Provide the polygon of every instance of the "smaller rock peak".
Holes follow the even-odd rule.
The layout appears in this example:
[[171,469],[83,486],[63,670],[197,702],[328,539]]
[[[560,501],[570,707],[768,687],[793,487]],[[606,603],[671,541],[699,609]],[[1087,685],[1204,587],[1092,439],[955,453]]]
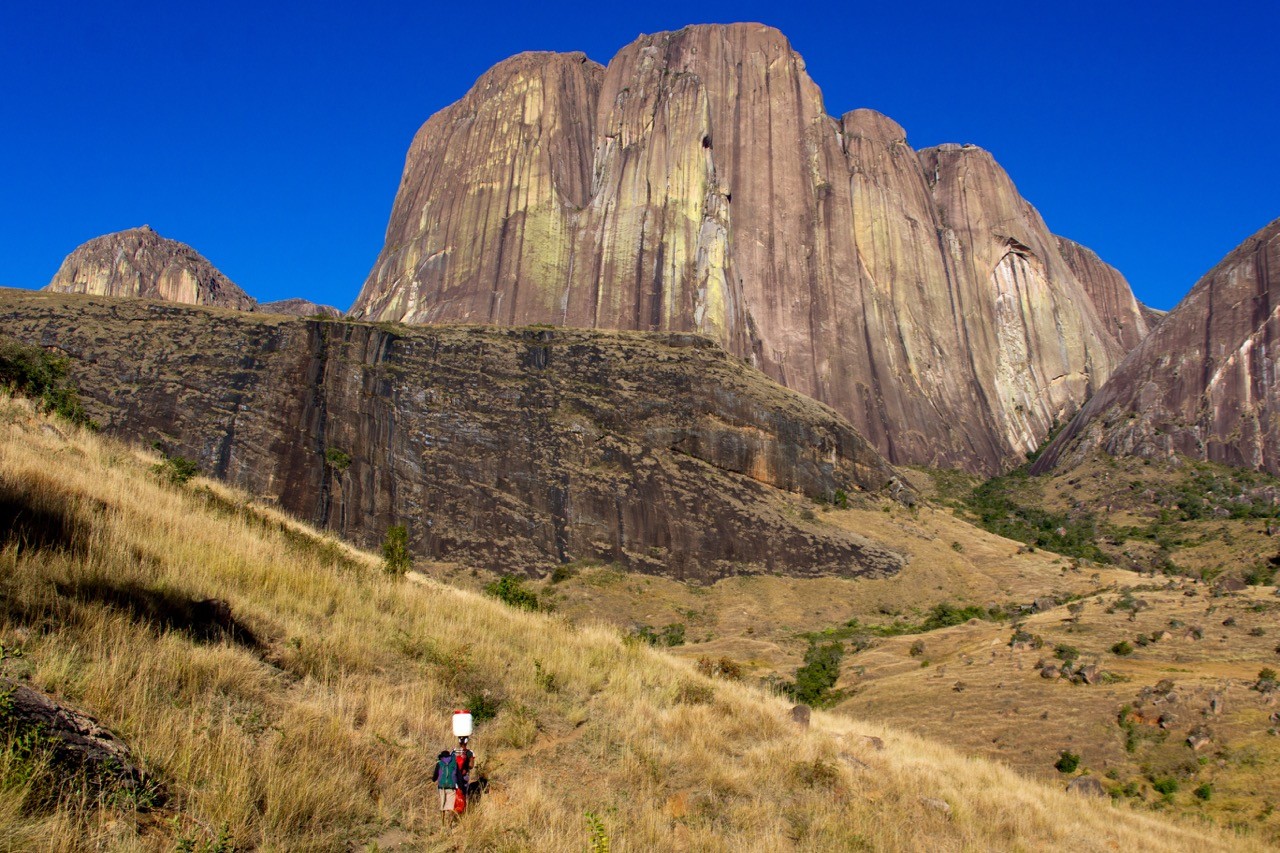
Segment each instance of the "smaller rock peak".
[[860,108],[846,113],[841,121],[846,136],[855,136],[879,140],[890,143],[906,141],[906,131],[894,120],[875,110],[867,108]]
[[480,88],[488,83],[505,81],[532,73],[536,74],[558,66],[590,66],[600,69],[604,68],[591,60],[582,52],[526,51],[512,56],[496,64],[482,75],[477,81],[473,89]]
[[154,229],[148,224],[143,224],[138,230],[148,233],[155,233]]

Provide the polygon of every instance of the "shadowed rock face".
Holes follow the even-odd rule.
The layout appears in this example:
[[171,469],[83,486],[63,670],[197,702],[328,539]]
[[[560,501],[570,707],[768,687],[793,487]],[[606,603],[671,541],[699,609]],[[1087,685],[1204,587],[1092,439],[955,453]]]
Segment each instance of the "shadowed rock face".
[[603,68],[580,54],[523,54],[494,67],[462,100],[430,118],[412,143],[381,254],[351,312],[357,317],[416,323],[459,322],[701,332],[789,387],[836,408],[893,461],[954,466],[991,474],[1040,444],[1052,423],[1073,413],[1119,361],[1131,334],[1123,279],[1107,277],[1098,307],[1057,241],[988,153],[972,146],[946,146],[915,153],[897,123],[868,109],[830,118],[802,60],[779,32],[757,24],[697,26],[638,38]]
[[901,568],[903,557],[865,539],[804,518],[786,491],[831,501],[838,490],[909,495],[884,460],[833,410],[773,383],[701,336],[541,329],[418,328],[294,319],[136,300],[108,300],[2,290],[0,319],[6,334],[66,352],[91,414],[107,428],[197,460],[202,470],[277,500],[285,509],[368,545],[379,543],[389,525],[406,523],[416,553],[512,571],[536,572],[576,558],[615,561],[633,569],[700,581],[749,572],[883,576]]
[[1112,377],[1037,461],[1034,470],[1039,473],[1060,465],[1073,465],[1097,446],[1114,455],[1125,454],[1159,457],[1175,454],[1264,470],[1280,476],[1280,391],[1274,361],[1280,335],[1280,220],[1276,220],[1245,241],[1205,276],[1124,361]]
[[190,246],[160,236],[147,225],[110,234],[88,241],[69,254],[45,290],[56,292],[161,299],[174,302],[253,310],[256,302]]

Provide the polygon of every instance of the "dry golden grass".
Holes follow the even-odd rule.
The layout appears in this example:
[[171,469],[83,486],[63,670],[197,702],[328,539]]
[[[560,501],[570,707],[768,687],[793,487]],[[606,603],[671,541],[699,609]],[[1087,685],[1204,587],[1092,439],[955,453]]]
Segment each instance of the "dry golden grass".
[[[853,715],[875,714],[884,721],[1006,763],[1029,775],[1064,780],[1053,766],[1062,749],[1080,754],[1082,769],[1152,808],[1204,817],[1274,843],[1280,841],[1280,818],[1270,805],[1280,799],[1280,738],[1267,733],[1275,699],[1251,689],[1261,668],[1277,666],[1275,615],[1280,609],[1270,587],[1212,598],[1206,584],[1180,580],[1174,589],[1139,589],[1133,597],[1144,605],[1132,615],[1114,606],[1123,595],[1115,590],[1082,599],[1078,619],[1064,606],[1031,616],[1023,629],[1043,639],[1042,649],[1011,649],[1009,625],[977,621],[924,634],[889,638],[845,660],[843,686],[854,693],[839,709]],[[1041,678],[1038,662],[1057,664],[1053,650],[1061,644],[1076,648],[1082,662],[1095,662],[1119,678],[1091,686]],[[1124,706],[1135,707],[1149,719],[1129,745],[1118,715]],[[1175,684],[1176,702],[1142,702],[1142,690],[1167,678]],[[1185,742],[1190,729],[1207,724],[1215,737],[1210,746],[1195,752]],[[1180,790],[1166,798],[1153,790],[1153,779],[1176,778]],[[1213,788],[1208,802],[1194,796],[1193,790],[1205,782]],[[1129,642],[1134,652],[1121,657],[1110,650],[1120,641]],[[1174,715],[1166,732],[1153,724],[1162,712]],[[1142,647],[1137,638],[1155,635],[1161,638]],[[1221,711],[1211,710],[1211,697],[1222,697]],[[924,652],[913,657],[910,646],[919,640]],[[1200,640],[1188,631],[1193,626],[1203,632]]]
[[[1015,542],[990,534],[957,518],[948,510],[926,505],[913,509],[888,502],[866,508],[818,511],[815,516],[824,523],[850,530],[908,555],[909,563],[898,575],[881,579],[803,578],[764,575],[729,578],[702,588],[664,578],[630,574],[599,566],[582,568],[575,577],[557,584],[543,583],[537,589],[553,598],[558,611],[576,620],[596,618],[627,628],[639,623],[659,628],[676,622],[686,625],[686,644],[673,651],[688,658],[726,656],[740,663],[753,675],[790,674],[800,663],[807,643],[798,635],[835,627],[854,617],[866,623],[889,623],[898,615],[916,619],[938,603],[989,605],[1028,604],[1040,596],[1086,594],[1110,585],[1134,582],[1132,572],[1102,566],[1076,567],[1071,559],[1045,551],[1029,552]],[[485,578],[453,570],[436,573],[449,583],[479,587]],[[795,498],[795,513],[813,505]]]
[[[11,541],[0,552],[0,640],[10,655],[5,669],[97,716],[124,737],[173,793],[172,804],[155,816],[108,808],[32,812],[19,785],[0,790],[0,845],[8,849],[170,849],[184,839],[203,845],[224,831],[240,849],[345,850],[399,826],[414,846],[434,850],[581,850],[593,841],[588,811],[613,850],[1006,850],[1249,849],[1251,840],[1075,797],[915,736],[823,713],[805,733],[788,721],[784,702],[744,685],[703,679],[682,661],[622,640],[614,628],[516,611],[476,594],[431,582],[411,583],[382,576],[376,561],[251,505],[249,499],[200,480],[180,489],[158,483],[144,453],[40,419],[20,400],[0,402],[0,485],[8,498],[70,522],[65,549]],[[478,728],[475,744],[492,792],[452,831],[437,830],[430,771],[436,749],[448,743],[448,711],[484,693],[500,704],[497,719]],[[104,589],[171,600],[221,598],[262,642],[261,647],[206,641],[105,602]],[[884,750],[870,748],[865,735],[883,738]]]

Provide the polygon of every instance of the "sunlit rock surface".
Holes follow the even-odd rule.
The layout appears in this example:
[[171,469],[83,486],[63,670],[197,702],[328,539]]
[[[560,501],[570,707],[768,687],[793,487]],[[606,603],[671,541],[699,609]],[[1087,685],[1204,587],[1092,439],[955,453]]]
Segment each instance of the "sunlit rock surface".
[[893,462],[958,466],[989,474],[1016,463],[1102,384],[1140,330],[1128,316],[1124,279],[1106,281],[1099,305],[1042,220],[988,153],[973,146],[951,145],[915,152],[899,124],[869,109],[831,118],[801,58],[779,32],[757,24],[697,26],[638,38],[603,68],[580,54],[525,53],[496,66],[461,100],[430,118],[413,140],[381,253],[351,311],[355,317],[415,323],[548,324],[577,327],[700,332],[787,386],[834,407]]
[[79,246],[65,259],[46,290],[53,292],[160,299],[174,302],[253,310],[257,302],[231,281],[200,254],[188,245],[162,237],[147,225],[98,237]]
[[1034,468],[1038,472],[1074,463],[1098,446],[1110,453],[1160,457],[1176,454],[1280,473],[1280,390],[1275,363],[1280,335],[1280,220],[1276,220],[1245,241],[1208,272],[1126,359],[1103,388],[1045,451]]

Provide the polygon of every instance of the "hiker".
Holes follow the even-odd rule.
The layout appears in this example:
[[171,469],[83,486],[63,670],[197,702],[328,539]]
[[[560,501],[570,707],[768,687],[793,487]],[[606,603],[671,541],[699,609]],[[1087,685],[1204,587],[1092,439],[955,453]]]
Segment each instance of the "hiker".
[[449,819],[449,815],[457,816],[457,797],[460,784],[460,775],[457,760],[454,752],[445,749],[439,753],[433,776],[438,788],[441,814],[441,827],[445,826]]
[[464,802],[462,812],[465,808],[465,798],[469,798],[473,792],[471,786],[471,773],[474,767],[475,753],[468,748],[469,736],[460,736],[458,747],[453,754],[458,768],[459,776],[458,788],[464,793]]

